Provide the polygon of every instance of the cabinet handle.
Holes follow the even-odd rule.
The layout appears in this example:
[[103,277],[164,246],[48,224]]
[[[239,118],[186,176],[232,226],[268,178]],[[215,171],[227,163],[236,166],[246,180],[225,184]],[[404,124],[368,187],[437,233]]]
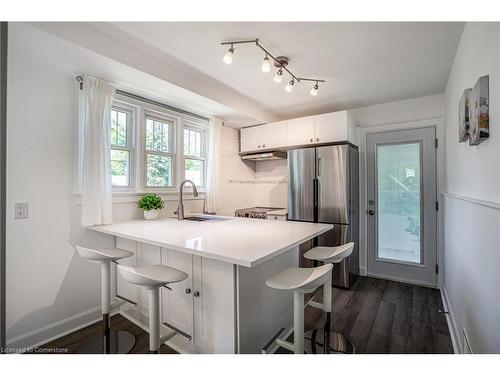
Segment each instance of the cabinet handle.
[[316,141],[319,142],[319,138],[316,138]]
[[262,147],[265,148],[265,144],[263,144]]
[[198,291],[196,291],[193,293],[194,297],[199,297],[200,296],[200,292]]
[[262,146],[258,145],[258,149],[259,148]]
[[313,142],[313,138],[312,139],[311,137],[310,142]]
[[186,288],[185,291],[186,294],[190,294],[191,293],[191,289],[190,288]]

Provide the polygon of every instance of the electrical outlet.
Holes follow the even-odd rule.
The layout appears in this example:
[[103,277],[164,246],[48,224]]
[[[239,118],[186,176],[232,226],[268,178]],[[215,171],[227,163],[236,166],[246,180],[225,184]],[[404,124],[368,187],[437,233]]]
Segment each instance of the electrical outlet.
[[15,212],[14,219],[24,219],[28,218],[28,203],[26,202],[19,202],[14,204],[14,208]]

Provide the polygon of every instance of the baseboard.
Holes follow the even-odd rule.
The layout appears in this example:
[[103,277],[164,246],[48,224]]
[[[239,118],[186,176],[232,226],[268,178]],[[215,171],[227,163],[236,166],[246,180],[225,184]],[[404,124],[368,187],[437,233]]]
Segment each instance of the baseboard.
[[21,352],[25,352],[85,327],[102,319],[101,311],[101,307],[99,306],[75,315],[24,334],[7,340],[7,348],[11,349],[15,348]]
[[455,354],[459,354],[463,352],[461,348],[460,341],[460,337],[453,312],[451,308],[446,290],[444,282],[440,290],[444,309],[449,314],[445,314],[446,316],[448,326],[450,333],[453,349]]

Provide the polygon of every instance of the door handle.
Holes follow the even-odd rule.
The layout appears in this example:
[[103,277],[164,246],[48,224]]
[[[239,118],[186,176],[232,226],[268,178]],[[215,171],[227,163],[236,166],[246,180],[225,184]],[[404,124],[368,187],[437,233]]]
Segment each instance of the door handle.
[[185,291],[186,294],[190,294],[191,293],[191,289],[190,288],[186,288]]
[[372,209],[368,210],[367,213],[371,216],[373,216],[375,213],[376,212]]
[[193,293],[194,297],[199,297],[200,296],[200,292],[198,291],[196,291]]

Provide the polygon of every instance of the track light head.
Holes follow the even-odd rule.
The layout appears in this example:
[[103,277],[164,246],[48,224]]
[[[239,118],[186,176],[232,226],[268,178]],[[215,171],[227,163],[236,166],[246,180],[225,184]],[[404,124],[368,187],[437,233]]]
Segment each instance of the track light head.
[[276,75],[274,77],[274,82],[279,83],[281,83],[283,74],[283,71],[281,67],[276,73]]
[[294,79],[292,77],[292,80],[285,86],[285,90],[288,92],[292,92],[294,83]]
[[264,73],[270,72],[271,65],[270,62],[268,55],[266,54],[265,58],[262,63],[262,67],[261,68],[262,72],[266,72]]
[[317,96],[318,94],[319,86],[317,81],[311,90],[310,93],[313,96]]
[[226,53],[223,58],[223,61],[228,64],[230,64],[232,63],[234,50],[232,43],[231,46]]

